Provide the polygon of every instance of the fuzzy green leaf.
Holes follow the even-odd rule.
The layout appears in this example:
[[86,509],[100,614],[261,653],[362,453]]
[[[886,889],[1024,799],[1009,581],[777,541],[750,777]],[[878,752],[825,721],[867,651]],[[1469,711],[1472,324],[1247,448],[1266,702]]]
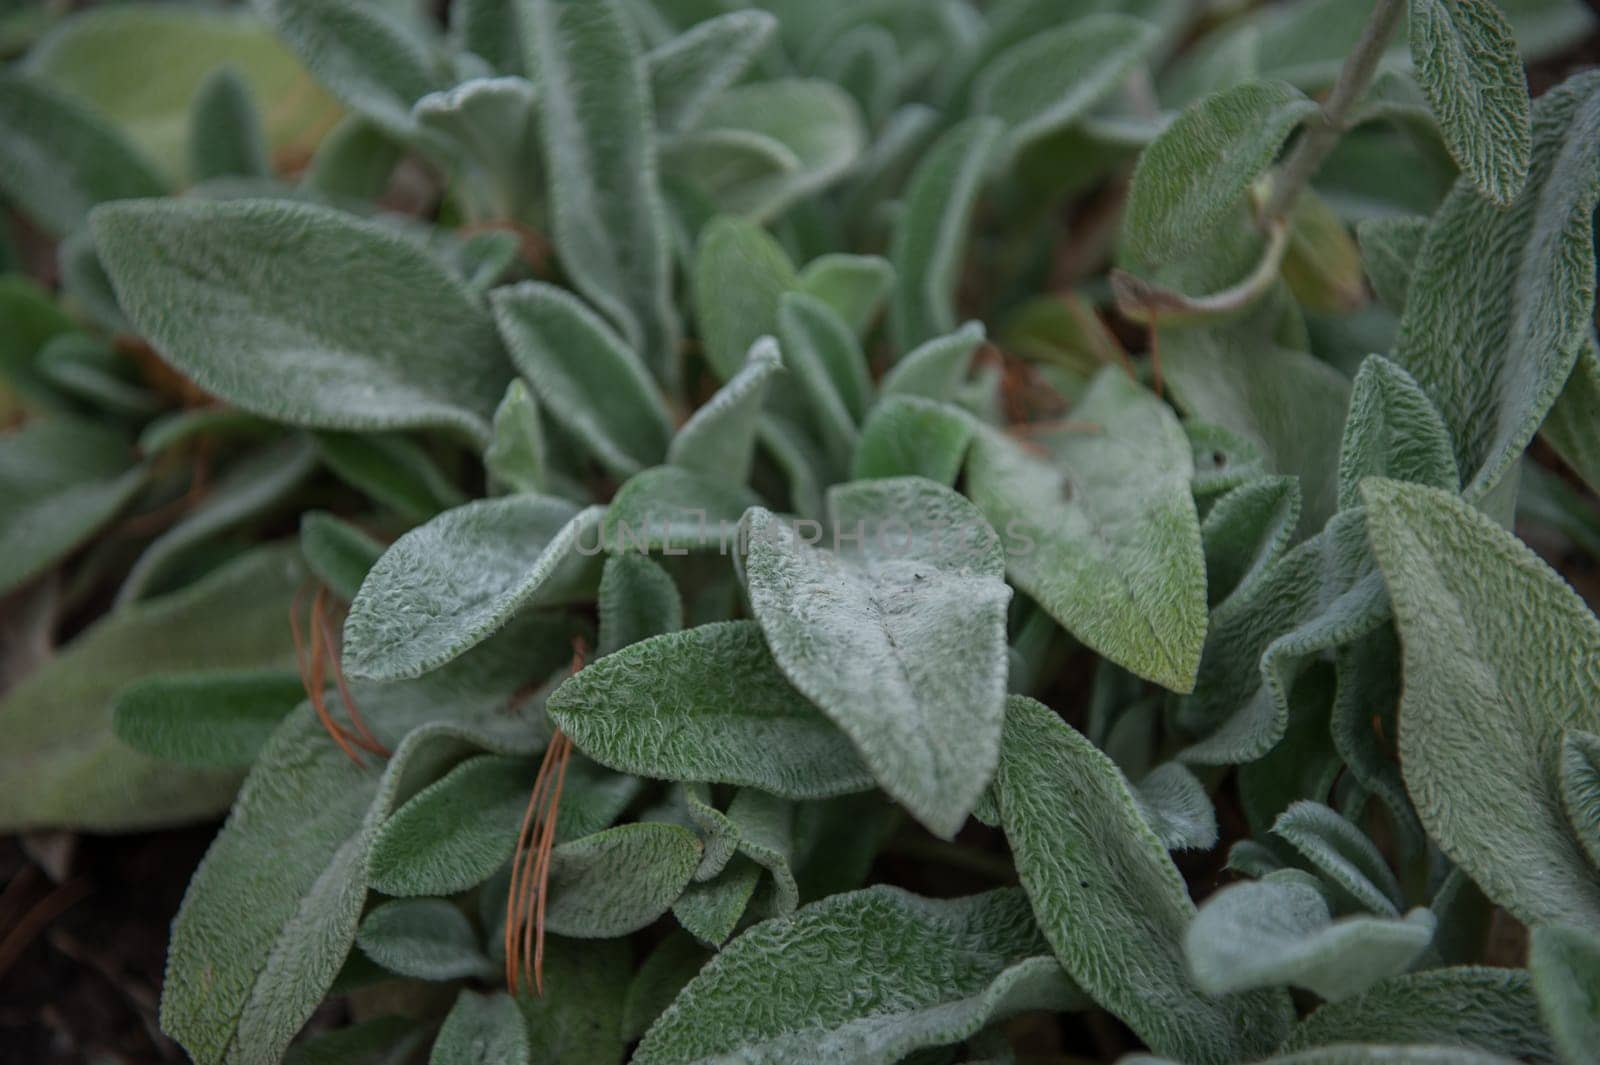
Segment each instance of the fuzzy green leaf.
[[1533,929],[1529,964],[1541,1013],[1566,1065],[1592,1065],[1600,1032],[1600,938],[1587,928],[1551,925]]
[[967,476],[972,499],[1007,540],[1009,579],[1039,602],[1067,631],[1116,663],[1178,692],[1192,689],[1206,632],[1205,568],[1198,519],[1189,485],[1193,465],[1190,445],[1170,408],[1115,369],[1106,369],[1096,379],[1072,417],[1097,426],[1097,431],[1054,430],[1032,434],[1029,442],[1049,453],[1046,459],[992,429],[979,430],[968,459]]
[[492,296],[495,318],[513,359],[551,417],[573,434],[608,471],[621,479],[662,461],[672,432],[671,419],[659,392],[641,361],[601,319],[567,291],[543,283],[529,282],[497,290]]
[[651,93],[658,129],[670,132],[692,127],[717,95],[736,82],[770,40],[779,23],[770,14],[757,10],[743,10],[708,19],[652,50],[645,58],[649,71]]
[[884,397],[873,409],[862,431],[851,466],[851,479],[859,480],[913,476],[922,477],[947,487],[954,485],[960,473],[974,430],[972,419],[958,408],[915,396],[893,395]]
[[1409,374],[1382,356],[1374,355],[1365,360],[1353,383],[1339,461],[1339,506],[1344,509],[1359,505],[1359,483],[1369,475],[1418,483],[1453,491],[1460,489],[1449,432],[1435,407]]
[[619,0],[526,0],[520,10],[525,61],[538,89],[545,162],[549,173],[549,211],[556,252],[577,289],[604,312],[659,379],[669,384],[677,380],[679,326],[671,299],[670,238],[656,176],[656,146],[643,56]]
[[96,210],[91,221],[95,240],[125,313],[165,357],[203,389],[261,416],[315,428],[364,430],[432,426],[453,427],[476,439],[487,438],[489,419],[510,375],[489,315],[446,267],[410,240],[383,226],[320,207],[279,201],[243,200],[222,202],[172,201],[108,205]]
[[[1513,1065],[1513,1059],[1449,1045],[1397,1045],[1351,1043],[1317,1048],[1262,1059],[1258,1065]],[[1123,1065],[1177,1065],[1171,1062],[1142,1055],[1131,1055],[1123,1059]]]
[[584,554],[598,541],[598,507],[581,511],[565,501],[541,496],[511,496],[477,501],[452,510],[411,531],[390,546],[363,583],[344,626],[346,667],[353,675],[375,679],[416,677],[450,661],[487,638],[521,609],[537,601],[556,602],[597,576],[599,561]]
[[[603,529],[604,545],[613,553],[657,551],[677,555],[695,549],[716,549],[721,555],[731,554],[739,521],[747,508],[760,502],[751,492],[740,486],[674,466],[652,468],[630,479],[613,499],[605,515]],[[588,550],[587,536],[582,542]]]
[[[1028,1010],[1072,1008],[1082,1002],[1071,983],[1044,953],[1048,948],[1034,928],[1022,894],[1012,889],[948,901],[926,900],[892,887],[878,887],[826,899],[789,918],[761,923],[727,946],[697,975],[647,1033],[634,1060],[640,1065],[686,1065],[732,1060],[762,1065],[796,1065],[820,1061],[849,1061],[857,1065],[891,1065],[917,1049],[961,1042],[986,1024]],[[807,993],[790,993],[798,979]],[[885,969],[885,957],[899,959]]]
[[1209,998],[1192,985],[1183,959],[1182,938],[1194,912],[1181,876],[1147,822],[1125,777],[1106,756],[1046,707],[1016,695],[1008,700],[1003,750],[995,785],[1003,825],[1021,879],[1041,928],[1067,972],[1094,1000],[1126,1022],[1149,1046],[1192,1062],[1234,1062],[1264,1053],[1278,1044],[1289,1022],[1288,1002],[1280,993],[1267,993]]
[[981,795],[997,757],[1006,679],[1005,609],[1010,598],[999,541],[975,507],[953,491],[917,478],[865,482],[833,489],[828,500],[835,532],[829,550],[812,546],[793,528],[762,508],[747,517],[749,544],[745,572],[751,607],[784,674],[853,739],[884,789],[938,835],[954,836]]
[[1396,313],[1402,312],[1406,304],[1410,280],[1428,229],[1428,219],[1415,217],[1380,218],[1364,219],[1356,230],[1366,273],[1379,300]]
[[248,82],[231,67],[221,67],[212,73],[197,91],[191,110],[189,137],[189,173],[194,182],[223,177],[270,177],[271,171],[266,135]]
[[662,941],[643,962],[629,984],[624,1009],[623,1034],[630,1039],[638,1039],[674,1000],[682,989],[703,967],[712,955],[690,936],[679,932]]
[[82,227],[92,207],[110,200],[159,196],[167,193],[166,182],[133,146],[129,145],[114,127],[79,102],[40,83],[7,70],[0,78],[0,189],[41,227],[62,237]]
[[994,115],[1007,122],[1006,155],[1012,157],[1033,143],[1075,124],[1118,87],[1156,44],[1158,35],[1151,24],[1122,14],[1101,14],[1071,19],[1058,27],[1036,34],[995,58],[973,88],[973,111]]
[[1242,596],[1281,558],[1293,535],[1300,513],[1300,485],[1294,477],[1268,476],[1252,480],[1222,495],[1209,509],[1201,528],[1206,561],[1208,598],[1214,606]]
[[992,153],[1005,128],[1001,120],[977,116],[950,129],[924,155],[913,174],[905,198],[905,208],[895,228],[890,255],[898,281],[891,303],[891,327],[898,350],[905,351],[955,329],[957,323],[954,296],[964,255],[967,231]]
[[516,378],[509,384],[493,419],[491,442],[484,455],[484,464],[492,486],[511,493],[541,493],[548,490],[549,474],[542,420],[538,407],[524,380]]
[[122,690],[115,700],[113,729],[118,739],[142,753],[196,769],[241,768],[249,766],[281,720],[305,699],[305,689],[298,675],[284,671],[252,671],[248,672],[208,672],[160,676],[139,681]]
[[1577,364],[1541,430],[1543,437],[1592,490],[1600,483],[1600,349],[1592,342],[1580,355]]
[[536,1063],[558,1063],[562,1065],[622,1065],[626,1051],[621,1029],[624,994],[632,967],[627,941],[581,942],[552,937],[546,943],[544,995],[524,993],[516,998],[527,1024],[532,1050],[531,1059]]
[[1334,1001],[1360,992],[1378,981],[1404,971],[1429,944],[1437,924],[1431,911],[1416,909],[1403,919],[1360,916],[1332,921],[1324,897],[1305,875],[1290,869],[1261,881],[1233,885],[1211,897],[1199,911],[1185,938],[1185,947],[1197,984],[1213,995],[1292,983]]
[[1515,201],[1527,178],[1531,153],[1530,108],[1526,79],[1515,39],[1503,13],[1489,0],[1410,0],[1409,44],[1417,75],[1449,150],[1476,188],[1497,204],[1508,206]]
[[750,785],[790,799],[817,798],[867,789],[873,781],[845,736],[783,678],[753,622],[727,622],[651,638],[600,659],[562,684],[547,702],[548,714],[586,755],[617,770],[662,779]]
[[1385,916],[1398,916],[1404,899],[1398,880],[1377,847],[1360,829],[1331,808],[1315,802],[1299,801],[1290,806],[1273,824],[1272,833],[1286,841],[1344,897],[1361,909]]
[[778,332],[787,368],[798,382],[811,419],[833,466],[841,470],[847,467],[858,437],[856,422],[836,382],[849,376],[854,368],[865,363],[859,343],[844,322],[826,304],[801,292],[788,292],[781,297],[778,315]]
[[486,978],[493,975],[494,967],[478,948],[477,937],[469,921],[459,908],[441,899],[404,899],[387,902],[371,910],[362,921],[355,941],[369,957],[390,971],[410,978],[431,981],[446,981],[473,977]]
[[612,938],[638,931],[668,911],[688,884],[700,860],[701,844],[692,832],[674,825],[640,823],[620,826],[557,846],[552,853],[545,918],[548,930],[558,935],[585,938]]
[[[881,257],[835,253],[821,256],[807,264],[798,277],[798,289],[828,304],[858,335],[864,335],[874,322],[895,284],[895,269]],[[846,391],[846,400],[858,418],[864,411],[870,386],[864,364],[854,386]]]
[[1418,258],[1396,344],[1394,360],[1410,372],[1435,403],[1453,435],[1457,463],[1469,498],[1482,499],[1498,486],[1532,439],[1591,340],[1595,288],[1594,213],[1600,198],[1600,164],[1590,149],[1600,135],[1600,72],[1578,75],[1541,97],[1534,113],[1532,166],[1526,188],[1506,210],[1484,200],[1466,180],[1459,181],[1434,218]]
[[1218,830],[1215,809],[1204,787],[1189,769],[1179,763],[1171,762],[1158,767],[1143,778],[1135,788],[1134,795],[1146,819],[1167,850],[1209,850],[1217,844]]
[[653,636],[679,631],[683,626],[683,610],[681,598],[670,574],[645,556],[630,553],[611,557],[605,563],[599,590],[599,637],[596,654],[604,656]]
[[446,1017],[432,1048],[428,1065],[532,1065],[531,1049],[524,1019],[514,1000],[503,993],[481,994],[464,988]]
[[1562,810],[1556,762],[1564,729],[1600,730],[1600,707],[1594,699],[1594,663],[1600,662],[1600,623],[1574,592],[1527,548],[1470,505],[1440,490],[1369,479],[1363,489],[1372,544],[1387,583],[1404,649],[1404,690],[1400,711],[1399,752],[1408,791],[1428,832],[1492,899],[1527,922],[1600,920],[1600,876],[1589,863]]
[[133,452],[127,440],[114,429],[74,417],[56,416],[28,422],[20,431],[0,437],[0,490],[7,503],[0,515],[0,594],[13,589],[36,577],[83,544],[125,506],[145,482],[146,470],[133,466]]
[[1132,177],[1125,219],[1125,234],[1131,255],[1142,264],[1155,265],[1178,261],[1201,245],[1232,215],[1244,194],[1271,163],[1293,130],[1316,110],[1316,104],[1290,85],[1274,81],[1253,81],[1207,96],[1185,110],[1144,152]]
[[759,419],[773,376],[785,368],[777,346],[770,338],[762,338],[750,349],[744,366],[708,401],[697,410],[672,439],[666,457],[670,463],[709,477],[741,485],[748,481],[754,455]]
[[537,202],[542,182],[542,163],[538,153],[535,90],[527,80],[519,77],[473,78],[450,89],[426,94],[413,104],[412,117],[419,126],[455,147],[463,160],[456,168],[461,196],[470,215],[514,220],[526,216],[531,205]]
[[354,599],[362,582],[384,552],[384,545],[360,529],[324,511],[308,511],[301,518],[299,548],[311,573],[339,597],[347,602]]
[[980,322],[968,322],[954,333],[928,340],[904,356],[883,378],[879,388],[883,396],[900,395],[920,396],[943,402],[954,399],[957,391],[966,378],[974,357],[985,342],[985,328]]
[[769,235],[751,222],[725,215],[711,221],[700,235],[695,261],[693,283],[697,319],[707,361],[720,379],[729,381],[745,364],[748,352],[762,336],[777,334],[777,317],[780,298],[796,281],[796,272],[784,249]]
[[1426,1044],[1453,1045],[1553,1065],[1555,1057],[1551,1041],[1540,1022],[1529,974],[1519,970],[1453,967],[1396,976],[1354,996],[1321,1007],[1292,1029],[1283,1049],[1291,1052],[1309,1048],[1367,1041],[1390,1044]]

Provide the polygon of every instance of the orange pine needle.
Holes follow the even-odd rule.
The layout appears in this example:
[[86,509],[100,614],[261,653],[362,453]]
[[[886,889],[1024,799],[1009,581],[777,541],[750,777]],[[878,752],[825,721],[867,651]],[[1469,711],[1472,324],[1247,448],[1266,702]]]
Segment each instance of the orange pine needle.
[[387,758],[392,752],[378,740],[367,726],[349,689],[342,665],[342,657],[326,618],[326,585],[318,589],[312,608],[322,620],[322,634],[327,656],[332,665],[336,687],[341,701],[355,728],[356,735],[351,737],[353,742],[364,749]]
[[301,607],[306,590],[303,585],[297,592],[290,610],[290,627],[302,684],[319,722],[343,753],[358,766],[365,766],[364,761],[353,744],[353,737],[333,717],[326,704],[325,689],[325,654],[329,646],[323,635],[322,618],[314,600],[309,613],[310,634],[308,639],[300,621]]

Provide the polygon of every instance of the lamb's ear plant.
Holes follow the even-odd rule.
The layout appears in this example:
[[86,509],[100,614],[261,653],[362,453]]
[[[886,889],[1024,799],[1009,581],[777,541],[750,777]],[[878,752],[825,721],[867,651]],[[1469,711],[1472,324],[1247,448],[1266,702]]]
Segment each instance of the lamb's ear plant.
[[249,11],[119,5],[66,18],[0,75],[0,195],[15,221],[0,280],[0,397],[17,429],[0,439],[0,579],[8,636],[0,826],[125,831],[228,815],[173,924],[160,1023],[197,1062],[753,1063],[1148,1059],[1196,1063],[1590,1062],[1600,984],[1600,627],[1587,601],[1529,547],[1600,556],[1600,350],[1594,333],[1600,74],[1580,72],[1531,100],[1525,68],[1595,31],[1577,0],[1304,0],[1254,7],[1163,0],[710,4],[660,0],[454,0],[443,24],[411,4],[261,0]]

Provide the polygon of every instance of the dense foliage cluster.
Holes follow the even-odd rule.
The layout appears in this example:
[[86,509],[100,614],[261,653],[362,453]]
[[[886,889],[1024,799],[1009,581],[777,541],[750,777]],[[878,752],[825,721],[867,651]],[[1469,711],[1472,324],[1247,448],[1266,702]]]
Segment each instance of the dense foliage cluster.
[[1580,73],[1530,99],[1524,66],[1594,32],[1577,0],[851,0],[452,0],[258,0],[253,9],[124,4],[6,23],[27,49],[0,76],[0,196],[13,211],[0,290],[0,582],[8,635],[0,826],[122,831],[227,816],[173,924],[161,1025],[198,1063],[925,1063],[1108,1060],[1133,1051],[1184,1063],[1593,1063],[1600,1043],[1600,620],[1513,530],[1600,549],[1600,354],[1595,331],[1600,72]]

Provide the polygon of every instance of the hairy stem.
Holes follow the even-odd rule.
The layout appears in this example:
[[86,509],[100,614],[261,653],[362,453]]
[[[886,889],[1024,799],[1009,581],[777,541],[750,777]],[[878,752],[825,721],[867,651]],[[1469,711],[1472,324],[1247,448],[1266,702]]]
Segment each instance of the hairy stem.
[[1345,61],[1335,85],[1283,166],[1263,215],[1265,222],[1287,219],[1298,198],[1344,133],[1352,110],[1370,87],[1380,61],[1400,21],[1404,8],[1401,0],[1378,0],[1354,48]]

